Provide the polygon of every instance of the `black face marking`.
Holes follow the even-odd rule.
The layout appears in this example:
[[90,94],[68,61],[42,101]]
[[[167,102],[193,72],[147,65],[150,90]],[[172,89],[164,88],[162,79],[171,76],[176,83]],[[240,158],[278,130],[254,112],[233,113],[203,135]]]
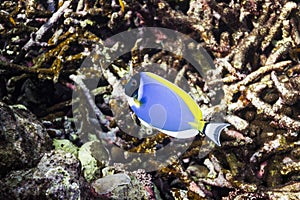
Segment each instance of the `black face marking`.
[[133,96],[138,90],[140,83],[140,74],[138,73],[139,74],[135,74],[125,86],[125,94],[128,96],[133,97]]

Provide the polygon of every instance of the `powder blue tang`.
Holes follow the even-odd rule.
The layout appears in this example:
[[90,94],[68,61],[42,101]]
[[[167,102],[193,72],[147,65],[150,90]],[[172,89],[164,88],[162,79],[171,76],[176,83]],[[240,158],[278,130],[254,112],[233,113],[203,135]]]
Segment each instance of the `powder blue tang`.
[[226,123],[211,123],[205,122],[202,118],[202,114],[201,110],[194,100],[184,91],[176,85],[161,77],[153,73],[147,72],[140,72],[132,77],[131,79],[125,87],[125,93],[128,97],[128,103],[135,114],[143,124],[148,125],[157,129],[164,133],[177,138],[189,138],[197,135],[200,131],[204,133],[218,145],[220,145],[219,137],[222,130],[229,125]]

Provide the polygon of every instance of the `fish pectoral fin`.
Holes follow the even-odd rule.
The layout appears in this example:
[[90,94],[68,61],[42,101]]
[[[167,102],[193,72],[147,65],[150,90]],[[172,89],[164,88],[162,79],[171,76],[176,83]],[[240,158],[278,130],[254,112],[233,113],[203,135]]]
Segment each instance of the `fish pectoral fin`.
[[216,145],[221,146],[220,140],[220,136],[223,129],[230,125],[231,124],[225,123],[207,123],[203,131],[205,135],[213,141]]
[[149,109],[148,114],[149,112],[150,121],[148,123],[155,127],[159,128],[164,129],[167,119],[167,111],[163,105],[157,104],[153,104]]

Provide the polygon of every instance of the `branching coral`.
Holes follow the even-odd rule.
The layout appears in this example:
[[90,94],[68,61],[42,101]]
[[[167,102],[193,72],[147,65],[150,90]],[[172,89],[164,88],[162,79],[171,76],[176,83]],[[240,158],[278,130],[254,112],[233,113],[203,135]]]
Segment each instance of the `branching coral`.
[[[28,104],[41,116],[48,120],[70,114],[70,94],[57,99],[58,92],[54,92],[51,102],[39,100],[28,85],[41,85],[47,92],[40,92],[41,96],[51,97],[49,91],[82,91],[79,96],[73,98],[73,106],[85,100],[86,106],[78,112],[82,114],[82,121],[78,131],[84,131],[82,141],[98,139],[103,139],[108,145],[104,148],[110,150],[110,158],[119,158],[128,162],[130,167],[140,168],[141,158],[134,153],[148,153],[154,157],[161,149],[166,149],[175,155],[170,156],[166,165],[161,166],[159,161],[151,161],[151,167],[160,168],[151,181],[157,182],[158,190],[167,190],[166,195],[173,197],[241,199],[249,196],[257,199],[268,198],[277,198],[281,194],[292,200],[299,192],[298,178],[299,172],[299,147],[300,113],[299,109],[300,83],[299,47],[300,43],[299,24],[299,5],[296,1],[254,0],[249,1],[243,0],[222,1],[210,0],[191,0],[188,7],[183,8],[176,6],[180,1],[129,1],[125,0],[111,1],[28,1],[20,0],[16,2],[6,1],[0,5],[0,47],[1,51],[0,62],[0,94],[6,102]],[[132,121],[123,89],[129,76],[139,68],[145,68],[153,63],[157,63],[159,72],[171,74],[175,83],[180,84],[184,78],[188,83],[185,87],[201,106],[204,117],[210,119],[216,113],[226,113],[225,120],[233,125],[221,134],[222,148],[215,148],[198,135],[189,147],[160,133],[143,139],[139,135],[156,133],[143,127],[136,132],[136,126],[129,125]],[[158,45],[167,45],[179,55],[159,50],[143,49],[143,45],[148,41],[137,40],[126,55],[122,55],[114,60],[110,56],[125,46],[107,38],[124,30],[146,26],[159,26],[182,32],[201,43],[214,58],[217,71],[222,75],[224,97],[219,105],[208,108],[211,104],[212,98],[209,86],[217,85],[214,74],[205,81],[181,55],[185,47],[180,44],[184,41],[177,41],[172,44],[165,42],[170,36],[158,31],[151,33]],[[100,82],[90,92],[89,81],[95,77]],[[184,154],[177,155],[174,146],[179,146],[186,150]],[[145,172],[135,174],[137,179],[147,179]],[[221,197],[216,194],[219,188],[225,189]],[[79,68],[82,61],[88,57],[85,63],[88,67]],[[24,101],[24,96],[32,96],[30,103]],[[27,91],[26,95],[18,95],[18,91]],[[115,115],[127,116],[123,121]],[[137,132],[137,136],[127,134]],[[167,186],[159,185],[159,180]],[[88,179],[94,179],[93,173]],[[275,188],[263,188],[271,185]],[[290,179],[297,181],[291,184]],[[90,117],[91,111],[95,116]]]

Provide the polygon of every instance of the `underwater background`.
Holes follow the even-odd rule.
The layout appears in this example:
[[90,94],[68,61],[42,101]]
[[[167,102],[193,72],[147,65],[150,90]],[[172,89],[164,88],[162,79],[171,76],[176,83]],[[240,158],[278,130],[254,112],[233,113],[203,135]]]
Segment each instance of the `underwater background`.
[[[0,0],[0,199],[120,199],[129,200],[150,199],[154,200],[193,199],[234,200],[243,199],[300,199],[300,191],[300,3],[296,0],[118,0],[22,0],[9,1]],[[158,130],[143,125],[129,106],[123,89],[133,75],[143,71],[152,72],[167,79],[187,92],[201,109],[203,122],[223,122],[230,125],[223,130],[220,137],[221,147],[207,139],[203,126],[196,137],[184,139],[174,138]]]

